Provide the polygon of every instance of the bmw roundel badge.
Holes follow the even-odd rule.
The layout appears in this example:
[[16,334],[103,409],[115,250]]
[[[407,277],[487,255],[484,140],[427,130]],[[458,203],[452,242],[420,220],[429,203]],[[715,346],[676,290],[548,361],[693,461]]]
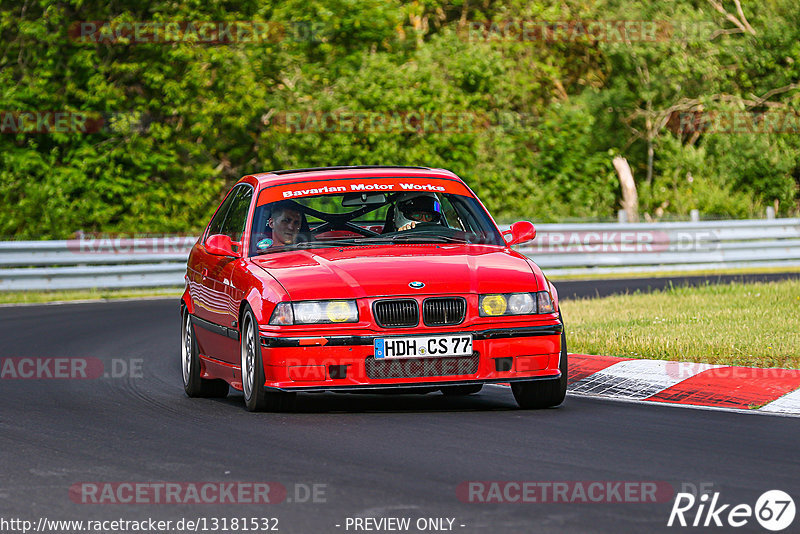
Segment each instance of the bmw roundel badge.
[[425,285],[423,282],[419,281],[413,281],[409,283],[409,285],[410,287],[416,289],[420,289],[424,287]]

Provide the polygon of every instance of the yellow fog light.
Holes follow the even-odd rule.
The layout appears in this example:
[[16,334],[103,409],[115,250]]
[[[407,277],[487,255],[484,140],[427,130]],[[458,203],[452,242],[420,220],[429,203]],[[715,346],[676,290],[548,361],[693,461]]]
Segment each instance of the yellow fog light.
[[351,303],[346,301],[332,301],[327,304],[326,310],[327,318],[332,322],[338,323],[341,322],[345,322],[352,319],[354,310],[351,309]]
[[498,295],[485,295],[482,299],[480,307],[482,315],[491,316],[499,316],[505,314],[507,307],[507,301],[504,295],[496,294]]

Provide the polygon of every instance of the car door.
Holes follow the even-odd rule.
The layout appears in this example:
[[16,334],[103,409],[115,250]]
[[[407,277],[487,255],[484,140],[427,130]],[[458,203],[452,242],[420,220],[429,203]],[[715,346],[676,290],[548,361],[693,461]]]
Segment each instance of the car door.
[[[235,257],[214,255],[204,252],[202,262],[197,264],[201,270],[196,312],[201,328],[195,330],[201,354],[231,364],[239,365],[238,342],[238,307],[244,293],[242,289],[234,287],[232,280],[235,266],[244,260]],[[247,184],[240,184],[232,190],[210,224],[205,239],[217,234],[227,235],[234,242],[242,242],[244,230],[253,196],[253,187]],[[239,249],[244,250],[243,244]]]
[[216,325],[219,321],[219,316],[215,311],[214,299],[206,282],[209,266],[217,261],[216,257],[208,253],[205,247],[205,242],[209,236],[220,232],[225,218],[236,195],[238,188],[234,188],[228,194],[218,208],[202,237],[192,249],[187,267],[188,288],[193,305],[195,322],[195,334],[201,354],[208,354],[209,339],[213,340],[210,336],[209,325]]

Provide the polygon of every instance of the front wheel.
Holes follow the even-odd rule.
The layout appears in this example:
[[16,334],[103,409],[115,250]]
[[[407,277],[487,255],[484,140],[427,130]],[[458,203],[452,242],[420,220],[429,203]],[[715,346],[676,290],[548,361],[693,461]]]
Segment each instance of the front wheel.
[[242,382],[245,404],[249,411],[291,411],[294,407],[296,395],[292,393],[276,392],[269,392],[264,390],[265,378],[263,362],[257,325],[252,311],[248,308],[245,312],[242,323],[241,338],[241,366]]
[[553,407],[562,404],[566,396],[568,373],[568,357],[565,331],[563,327],[563,320],[559,311],[559,318],[562,322],[561,349],[559,367],[561,374],[559,379],[511,383],[512,393],[520,408],[525,409],[535,409]]

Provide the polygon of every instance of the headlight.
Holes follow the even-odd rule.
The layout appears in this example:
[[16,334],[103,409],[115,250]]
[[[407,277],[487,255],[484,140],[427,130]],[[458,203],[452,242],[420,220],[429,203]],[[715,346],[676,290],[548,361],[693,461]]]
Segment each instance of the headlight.
[[517,293],[509,295],[508,300],[508,312],[513,315],[524,314],[531,314],[536,312],[536,304],[533,297],[530,293]]
[[550,313],[554,313],[554,307],[550,295],[547,291],[542,291],[535,293],[519,293],[493,294],[481,295],[479,299],[479,315],[485,317],[516,315],[524,315]]
[[277,305],[270,320],[270,325],[315,324],[358,322],[358,310],[355,300],[331,300],[329,301],[316,301],[284,302]]

